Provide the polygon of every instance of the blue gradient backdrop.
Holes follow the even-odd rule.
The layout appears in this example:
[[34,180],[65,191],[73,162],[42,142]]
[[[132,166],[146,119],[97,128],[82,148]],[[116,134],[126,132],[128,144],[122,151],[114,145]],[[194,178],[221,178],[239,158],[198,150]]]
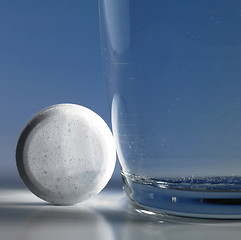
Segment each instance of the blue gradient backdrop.
[[[18,136],[28,119],[41,109],[53,104],[62,103],[75,103],[88,107],[97,113],[110,125],[109,106],[102,71],[98,23],[98,5],[97,0],[20,0],[0,0],[0,107],[1,111],[0,126],[0,178],[2,183],[10,178],[19,179],[15,164],[15,148]],[[118,165],[113,178],[119,178],[119,167]]]

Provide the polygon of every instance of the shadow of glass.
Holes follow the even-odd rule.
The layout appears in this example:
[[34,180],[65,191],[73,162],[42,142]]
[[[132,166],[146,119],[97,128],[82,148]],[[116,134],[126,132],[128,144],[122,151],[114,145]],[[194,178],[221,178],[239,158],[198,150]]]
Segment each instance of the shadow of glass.
[[233,238],[239,237],[241,224],[241,220],[236,220],[206,219],[174,216],[162,214],[155,214],[151,212],[144,209],[137,208],[134,204],[129,204],[127,214],[124,223],[122,227],[122,239],[128,240],[135,239],[141,240],[148,239],[156,240],[163,239],[161,240],[170,239],[177,239],[181,240],[192,239],[200,240],[207,239],[228,239],[231,233]]

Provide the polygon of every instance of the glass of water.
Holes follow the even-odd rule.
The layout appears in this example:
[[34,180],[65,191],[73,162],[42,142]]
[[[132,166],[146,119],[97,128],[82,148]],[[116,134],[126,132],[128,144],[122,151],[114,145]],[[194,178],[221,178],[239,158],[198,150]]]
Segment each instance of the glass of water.
[[213,218],[241,218],[241,0],[103,0],[99,0],[101,43],[104,71],[111,107],[112,126],[122,170],[125,191],[136,206],[153,212],[186,216]]

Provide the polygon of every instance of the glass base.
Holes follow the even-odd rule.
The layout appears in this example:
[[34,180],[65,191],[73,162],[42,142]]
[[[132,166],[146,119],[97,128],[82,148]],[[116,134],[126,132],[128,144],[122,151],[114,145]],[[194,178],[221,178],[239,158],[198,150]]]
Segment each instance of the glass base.
[[124,185],[124,189],[126,193],[133,202],[133,203],[141,208],[154,213],[169,214],[178,216],[202,218],[225,219],[241,219],[241,177],[205,177],[197,178],[193,177],[187,178],[171,178],[159,179],[149,178],[137,175],[125,173],[122,174]]

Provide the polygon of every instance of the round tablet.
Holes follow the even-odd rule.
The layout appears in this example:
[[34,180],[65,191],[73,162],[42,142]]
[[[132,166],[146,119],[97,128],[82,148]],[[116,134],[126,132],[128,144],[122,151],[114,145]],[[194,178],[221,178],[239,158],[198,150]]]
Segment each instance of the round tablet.
[[47,108],[36,114],[27,124],[24,128],[18,140],[16,151],[16,161],[18,170],[21,177],[26,186],[37,196],[51,203],[58,205],[71,205],[85,200],[97,194],[105,187],[112,175],[115,166],[116,158],[116,154],[114,142],[112,134],[109,128],[102,118],[92,111],[84,107],[73,104],[58,104]]

